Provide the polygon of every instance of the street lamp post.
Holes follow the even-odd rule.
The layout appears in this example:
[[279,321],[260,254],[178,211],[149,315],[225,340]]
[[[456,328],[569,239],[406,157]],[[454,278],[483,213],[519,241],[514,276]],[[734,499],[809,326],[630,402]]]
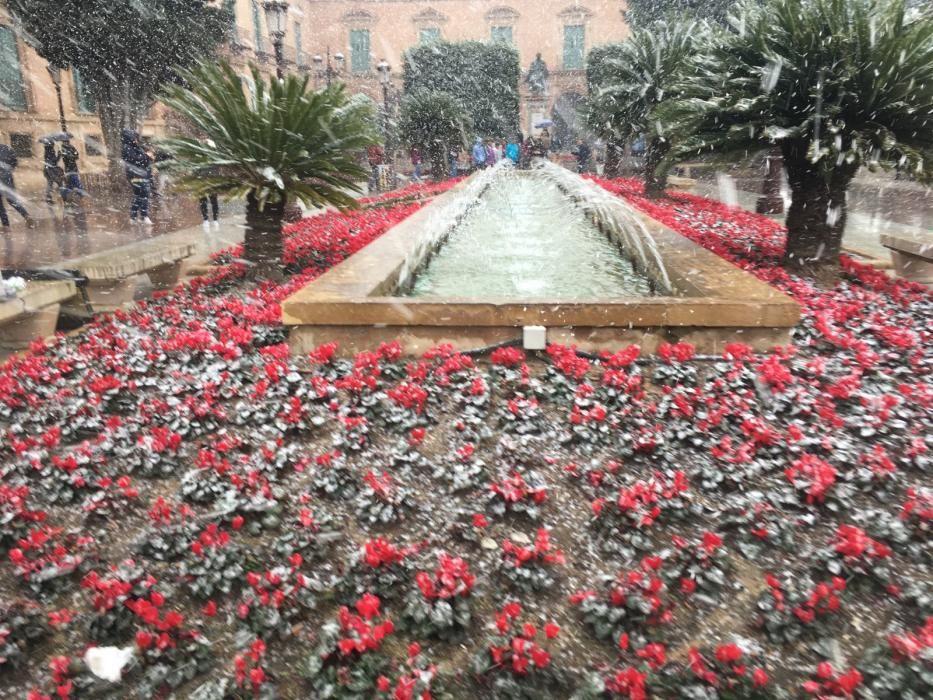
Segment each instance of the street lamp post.
[[61,131],[67,134],[67,128],[63,103],[61,83],[62,74],[62,68],[49,62],[47,69],[53,82],[56,91],[59,115]]
[[[333,79],[339,77],[341,68],[333,68],[331,62],[331,55],[329,45],[326,50],[326,63],[323,69],[319,68],[325,62],[319,53],[312,57],[313,62],[318,68],[319,73],[324,75],[327,87],[330,87]],[[338,66],[342,66],[343,62],[345,58],[343,53],[337,52],[333,57]]]
[[387,61],[383,60],[377,64],[377,69],[379,73],[383,92],[383,103],[384,131],[386,140],[388,140],[389,120],[389,100],[388,98],[390,81],[391,67]]
[[275,57],[277,78],[283,79],[285,74],[284,39],[286,32],[286,26],[289,4],[283,0],[265,0],[263,7],[265,14],[267,27],[273,43]]
[[[384,141],[386,151],[390,151],[390,124],[389,101],[389,89],[391,77],[391,65],[384,59],[377,64],[376,68],[379,73],[383,94],[383,119]],[[396,164],[395,160],[396,156],[395,149],[391,148],[391,155],[387,153],[388,158],[386,160],[392,164],[392,168],[387,178],[391,183],[390,187],[395,187],[395,182]]]

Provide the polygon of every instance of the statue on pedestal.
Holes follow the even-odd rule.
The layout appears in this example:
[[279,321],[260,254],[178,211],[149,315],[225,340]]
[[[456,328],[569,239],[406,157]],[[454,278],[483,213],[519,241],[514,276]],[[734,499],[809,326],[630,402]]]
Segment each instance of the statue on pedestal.
[[541,57],[541,53],[537,53],[536,58],[531,64],[528,70],[525,82],[528,85],[533,96],[540,97],[546,93],[547,89],[547,80],[549,76],[549,71],[545,62]]

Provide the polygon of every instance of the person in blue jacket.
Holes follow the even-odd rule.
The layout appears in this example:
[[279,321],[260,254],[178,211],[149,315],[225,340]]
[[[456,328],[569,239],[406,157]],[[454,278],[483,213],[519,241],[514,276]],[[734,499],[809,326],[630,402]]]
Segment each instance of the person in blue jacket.
[[472,156],[474,169],[482,169],[486,167],[487,155],[486,149],[481,138],[477,137],[472,150]]

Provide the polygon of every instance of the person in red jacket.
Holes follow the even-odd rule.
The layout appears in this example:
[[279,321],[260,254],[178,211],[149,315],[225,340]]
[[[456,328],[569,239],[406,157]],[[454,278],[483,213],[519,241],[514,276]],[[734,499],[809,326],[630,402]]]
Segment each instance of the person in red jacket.
[[415,182],[421,182],[421,169],[423,158],[419,147],[416,145],[410,149],[410,159],[414,169],[412,179]]

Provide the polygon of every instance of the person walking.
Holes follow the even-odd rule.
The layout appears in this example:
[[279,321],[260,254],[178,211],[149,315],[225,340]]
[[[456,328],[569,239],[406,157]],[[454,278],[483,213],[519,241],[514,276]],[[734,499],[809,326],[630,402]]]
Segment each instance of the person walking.
[[481,138],[477,137],[472,150],[472,158],[474,169],[476,170],[485,168],[487,164],[487,152],[485,147]]
[[575,153],[577,158],[578,173],[584,173],[588,172],[590,168],[591,150],[588,144],[582,139],[578,143]]
[[552,147],[552,138],[546,126],[542,131],[538,139],[542,153],[541,156],[547,159]]
[[520,138],[516,141],[514,140],[507,143],[505,150],[505,157],[511,161],[517,166],[520,162],[521,156]]
[[370,168],[370,177],[368,185],[368,190],[370,194],[374,194],[378,192],[379,178],[379,168],[383,165],[385,156],[383,147],[378,144],[371,144],[367,150],[367,157]]
[[66,205],[73,204],[79,204],[84,193],[78,170],[79,153],[70,141],[65,141],[62,146],[61,155],[62,163],[64,171],[61,192],[63,200]]
[[412,180],[415,182],[421,182],[421,169],[423,158],[420,150],[417,145],[412,145],[410,152],[410,158],[413,168],[413,173]]
[[495,146],[493,142],[486,145],[486,167],[492,167],[497,163],[497,159]]
[[43,174],[47,184],[46,191],[46,202],[49,206],[53,204],[53,191],[59,191],[63,187],[64,179],[64,172],[59,163],[61,159],[61,155],[55,147],[54,142],[48,138],[42,139],[43,147]]
[[17,165],[18,159],[12,147],[6,144],[0,144],[0,226],[7,228],[11,225],[4,203],[4,199],[23,217],[29,228],[35,228],[36,224],[24,206],[15,190],[13,171]]
[[145,150],[140,142],[139,134],[131,129],[123,129],[121,136],[122,150],[121,156],[125,166],[126,177],[132,189],[133,196],[130,211],[131,222],[137,222],[137,216],[144,225],[153,225],[149,215],[149,201],[151,193],[152,167],[152,157]]

